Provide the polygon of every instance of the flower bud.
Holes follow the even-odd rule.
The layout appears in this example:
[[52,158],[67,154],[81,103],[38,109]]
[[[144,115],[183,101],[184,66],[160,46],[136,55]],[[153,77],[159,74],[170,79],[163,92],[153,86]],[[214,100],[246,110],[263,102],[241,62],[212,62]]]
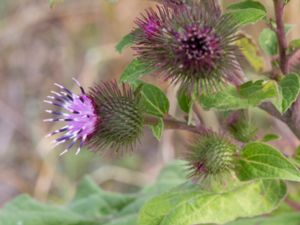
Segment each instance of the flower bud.
[[257,127],[252,124],[240,111],[239,111],[231,114],[227,120],[227,127],[229,131],[234,137],[237,140],[246,143],[254,140],[256,136],[257,131]]
[[194,142],[189,148],[189,153],[187,157],[191,177],[198,179],[203,179],[212,176],[217,176],[225,174],[233,170],[235,166],[234,156],[237,151],[236,146],[231,143],[226,137],[216,133],[210,131],[197,138]]

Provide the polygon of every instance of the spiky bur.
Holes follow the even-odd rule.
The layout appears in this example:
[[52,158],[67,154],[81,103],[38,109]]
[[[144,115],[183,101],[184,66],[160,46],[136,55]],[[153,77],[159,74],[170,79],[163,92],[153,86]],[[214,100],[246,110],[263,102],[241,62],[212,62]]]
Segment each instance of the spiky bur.
[[204,134],[199,136],[189,148],[186,158],[188,162],[190,174],[190,177],[197,181],[202,181],[216,179],[214,180],[221,179],[226,175],[233,171],[235,167],[235,155],[237,151],[237,147],[233,144],[223,135],[209,131]]
[[255,140],[257,132],[257,127],[247,119],[245,115],[240,111],[235,112],[231,113],[227,119],[226,124],[227,122],[227,127],[229,131],[233,136],[236,140],[246,143]]
[[45,110],[54,117],[45,120],[45,122],[64,122],[66,125],[46,136],[61,135],[54,140],[55,146],[65,143],[68,143],[65,150],[60,155],[67,153],[76,143],[78,147],[76,154],[78,154],[84,145],[91,146],[93,150],[98,150],[104,147],[113,147],[117,150],[121,147],[132,147],[138,139],[142,132],[143,122],[142,111],[139,102],[139,94],[134,92],[130,87],[124,84],[120,88],[116,82],[104,82],[94,87],[87,94],[78,81],[74,79],[80,88],[82,92],[78,95],[72,92],[62,85],[55,84],[60,90],[56,92],[52,90],[52,94],[45,102],[56,106],[58,110]]
[[185,86],[195,85],[201,91],[209,91],[218,89],[225,83],[231,82],[235,84],[240,82],[242,78],[238,74],[233,72],[238,68],[236,57],[238,54],[238,49],[234,42],[239,38],[236,34],[237,28],[237,23],[228,15],[221,15],[214,1],[206,1],[202,2],[191,0],[187,7],[179,12],[174,7],[162,6],[156,6],[156,9],[149,8],[146,13],[136,20],[136,24],[141,31],[137,36],[133,48],[137,53],[137,56],[147,64],[157,69],[157,73],[165,74],[166,78],[175,83],[179,82]]
[[115,80],[114,82],[107,82],[91,88],[90,95],[94,101],[97,111],[97,113],[101,119],[101,122],[98,126],[89,142],[94,148],[112,147],[116,150],[123,148],[132,148],[139,139],[142,133],[143,125],[143,109],[140,103],[140,93],[138,90],[134,90],[126,84],[122,84],[120,87]]

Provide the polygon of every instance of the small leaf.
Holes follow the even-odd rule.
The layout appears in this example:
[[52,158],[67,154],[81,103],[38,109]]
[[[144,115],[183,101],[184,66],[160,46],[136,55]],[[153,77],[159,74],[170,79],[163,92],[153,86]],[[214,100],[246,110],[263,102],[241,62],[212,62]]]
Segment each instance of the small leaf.
[[280,136],[279,136],[275,134],[268,134],[264,136],[262,140],[262,142],[268,142],[280,139]]
[[262,143],[257,142],[253,142],[245,146],[241,152],[237,168],[237,174],[240,180],[244,181],[248,180],[257,179],[280,179],[294,181],[300,181],[300,173],[298,169],[281,153],[277,150],[270,146]]
[[164,93],[157,87],[153,85],[144,83],[143,84],[141,91],[142,96],[141,103],[143,105],[145,112],[151,115],[162,117],[169,111],[169,103],[168,99]]
[[293,73],[287,75],[279,82],[279,86],[281,90],[282,97],[282,101],[278,104],[274,103],[277,108],[281,113],[285,113],[297,99],[298,95],[299,97],[300,89],[300,79],[298,75],[298,74]]
[[247,9],[252,8],[262,10],[266,12],[266,7],[265,9],[264,5],[257,1],[250,0],[247,0],[243,1],[229,5],[227,8],[227,9],[232,10],[243,9]]
[[239,217],[248,217],[255,216],[270,212],[275,209],[286,194],[286,187],[284,183],[280,181],[272,181],[268,180],[264,181],[259,180],[259,181],[244,183],[230,190],[218,193],[209,192],[201,190],[198,185],[183,186],[154,198],[145,205],[140,212],[139,225],[177,225],[200,224],[223,224],[234,220]]
[[180,88],[177,93],[177,101],[180,108],[183,112],[188,113],[190,112],[192,105],[192,98],[185,89],[181,88]]
[[267,54],[271,56],[276,55],[278,52],[278,43],[277,38],[275,32],[268,28],[265,28],[261,33],[259,37],[259,42],[260,46],[264,51]]
[[260,72],[263,71],[264,67],[264,60],[260,53],[258,46],[256,44],[252,38],[244,35],[243,38],[239,39],[236,43],[245,57],[249,63],[255,70],[256,72]]
[[141,30],[137,29],[135,30],[123,37],[121,41],[116,45],[116,48],[117,52],[122,53],[123,50],[128,47],[134,44],[134,41],[136,36],[140,31]]
[[64,0],[48,0],[48,2],[50,6],[50,7],[54,7],[57,3],[62,1]]
[[241,26],[247,25],[249,24],[253,24],[266,17],[266,13],[264,10],[252,8],[247,8],[249,9],[244,9],[236,10],[226,13],[226,14],[231,16],[233,20],[234,20]]
[[294,39],[296,40],[292,40],[289,44],[289,47],[288,48],[289,52],[295,51],[295,50],[300,48],[300,39]]
[[153,134],[158,141],[161,139],[163,133],[164,127],[164,122],[162,118],[158,118],[158,123],[156,125],[152,125],[151,128]]
[[295,155],[293,157],[294,161],[299,168],[300,166],[300,146],[298,146],[295,152]]
[[265,82],[261,80],[255,82],[251,81],[246,83],[241,86],[239,91],[233,87],[229,87],[221,91],[214,94],[206,95],[202,95],[198,98],[200,103],[204,109],[209,109],[214,108],[218,110],[231,110],[244,109],[250,107],[254,107],[258,105],[262,102],[278,97],[278,88],[276,82],[270,81]]
[[142,76],[146,74],[148,74],[154,71],[155,70],[151,68],[140,60],[141,59],[134,59],[126,68],[120,78],[120,82],[123,82],[132,83],[139,79]]

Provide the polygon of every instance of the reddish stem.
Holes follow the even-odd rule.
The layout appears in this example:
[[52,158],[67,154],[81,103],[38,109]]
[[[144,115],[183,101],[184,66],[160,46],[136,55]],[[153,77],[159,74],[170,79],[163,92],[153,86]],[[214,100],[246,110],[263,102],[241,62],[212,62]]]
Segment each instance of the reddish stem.
[[284,7],[285,5],[284,0],[274,0],[275,17],[276,21],[276,33],[278,41],[279,48],[280,62],[281,73],[286,74],[288,73],[288,60],[286,50],[288,46],[285,32],[284,19]]
[[[176,129],[183,130],[191,132],[200,134],[206,131],[208,130],[205,128],[198,128],[194,126],[190,125],[189,126],[186,122],[180,121],[170,116],[166,116],[163,120],[164,121],[165,129]],[[159,119],[155,117],[148,116],[144,118],[145,124],[149,125],[153,125],[157,124]]]

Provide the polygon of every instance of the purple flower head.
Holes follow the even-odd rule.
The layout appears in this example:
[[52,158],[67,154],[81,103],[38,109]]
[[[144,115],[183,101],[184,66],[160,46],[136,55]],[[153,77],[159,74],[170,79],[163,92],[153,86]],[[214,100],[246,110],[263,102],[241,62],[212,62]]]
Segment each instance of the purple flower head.
[[[138,36],[135,40],[135,44],[133,48],[137,53],[138,57],[150,66],[157,69],[156,72],[165,74],[166,78],[175,83],[179,82],[184,86],[196,85],[199,90],[214,90],[226,82],[237,83],[242,79],[238,74],[233,72],[238,66],[236,59],[238,49],[234,42],[239,38],[236,34],[237,28],[237,23],[228,15],[221,15],[218,7],[215,1],[201,1],[191,0],[185,3],[188,7],[179,12],[172,7],[158,6],[156,11],[151,10],[151,17],[158,19],[156,23],[161,28],[156,28],[157,32],[150,39],[143,35]],[[139,19],[137,25],[141,30],[145,29],[140,25],[146,22],[150,19],[149,15]]]
[[70,142],[66,149],[61,153],[61,155],[66,153],[70,150],[72,146],[79,142],[79,146],[76,154],[79,154],[81,148],[84,144],[89,136],[94,132],[100,120],[99,116],[96,114],[96,110],[92,99],[86,94],[84,90],[80,85],[78,81],[74,79],[74,80],[79,86],[81,90],[81,94],[77,95],[73,93],[68,89],[61,85],[54,83],[60,89],[58,92],[52,91],[52,95],[47,97],[50,100],[45,100],[45,102],[56,106],[67,112],[48,110],[45,111],[53,115],[53,118],[46,119],[43,121],[50,122],[64,122],[67,124],[65,126],[49,134],[48,136],[52,136],[61,133],[65,133],[60,137],[53,141],[57,145],[67,142]]
[[140,135],[143,126],[142,113],[139,103],[139,97],[138,93],[133,93],[132,89],[124,85],[121,90],[116,82],[109,82],[103,83],[91,89],[88,95],[77,80],[73,79],[81,89],[80,95],[73,93],[68,89],[61,85],[55,84],[60,90],[56,92],[52,91],[53,95],[46,97],[50,100],[45,100],[45,102],[56,106],[59,110],[46,110],[46,112],[51,114],[54,118],[45,119],[44,122],[63,122],[67,124],[59,129],[46,136],[51,136],[60,134],[62,135],[54,140],[55,146],[68,142],[66,148],[60,155],[67,153],[75,144],[78,144],[77,155],[84,145],[90,145],[95,149],[99,149],[103,147],[115,147],[119,148],[121,146],[128,147],[128,145],[133,145]]
[[192,69],[196,72],[202,70],[208,71],[209,72],[213,70],[215,65],[215,61],[219,59],[222,55],[222,51],[220,38],[219,38],[211,27],[200,27],[196,24],[185,27],[183,32],[179,33],[177,39],[178,51],[177,49],[178,61],[182,63],[179,66],[179,67],[187,70]]

